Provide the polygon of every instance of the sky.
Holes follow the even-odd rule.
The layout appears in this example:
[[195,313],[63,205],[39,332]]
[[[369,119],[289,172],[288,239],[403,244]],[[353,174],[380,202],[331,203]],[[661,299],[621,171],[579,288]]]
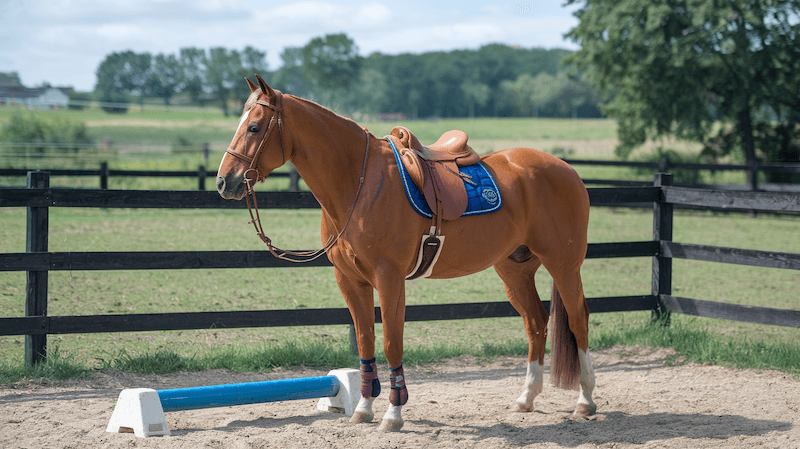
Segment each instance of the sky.
[[112,52],[125,51],[176,54],[185,47],[242,49],[249,45],[267,53],[269,70],[280,68],[280,54],[285,47],[301,47],[315,37],[344,32],[355,42],[364,57],[376,51],[386,54],[416,53],[462,49],[476,49],[491,42],[526,47],[577,49],[577,45],[562,36],[578,23],[572,13],[576,6],[563,7],[564,0],[434,1],[366,1],[315,0],[278,2],[245,0],[0,0],[0,72],[18,72],[23,84],[30,87],[48,82],[55,86],[70,86],[83,91],[94,90],[96,69],[106,56]]

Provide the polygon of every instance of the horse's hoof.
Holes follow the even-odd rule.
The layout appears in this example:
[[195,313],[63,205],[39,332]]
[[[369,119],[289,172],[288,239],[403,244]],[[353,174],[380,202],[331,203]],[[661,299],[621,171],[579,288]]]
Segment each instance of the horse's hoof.
[[356,411],[353,415],[350,420],[351,423],[371,423],[374,417],[374,414],[369,414]]
[[518,401],[517,400],[514,410],[515,412],[519,412],[528,413],[533,411],[534,409],[533,404],[527,404],[526,402]]
[[384,418],[381,423],[378,430],[383,432],[387,432],[398,431],[403,427],[404,423],[403,419],[388,419]]
[[578,403],[573,415],[574,418],[585,418],[595,413],[597,408],[595,404],[588,404]]

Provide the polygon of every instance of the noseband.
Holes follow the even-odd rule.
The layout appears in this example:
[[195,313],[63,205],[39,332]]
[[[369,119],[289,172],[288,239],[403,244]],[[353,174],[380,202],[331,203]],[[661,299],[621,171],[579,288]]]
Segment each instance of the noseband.
[[357,191],[347,219],[340,232],[335,236],[331,235],[323,248],[309,251],[293,251],[280,249],[272,245],[270,238],[265,235],[260,219],[254,187],[257,182],[263,179],[257,168],[257,164],[275,122],[277,122],[282,155],[285,162],[286,160],[282,131],[281,113],[283,108],[282,101],[283,94],[279,91],[275,91],[276,96],[274,106],[260,100],[255,103],[272,109],[274,112],[263,138],[259,144],[255,153],[252,157],[227,147],[226,152],[250,164],[244,175],[244,179],[247,188],[245,198],[251,218],[250,223],[254,226],[257,235],[266,245],[273,256],[280,259],[292,262],[309,262],[316,259],[333,247],[344,232],[350,221],[364,183],[369,151],[369,133],[365,129],[366,139],[366,149]]

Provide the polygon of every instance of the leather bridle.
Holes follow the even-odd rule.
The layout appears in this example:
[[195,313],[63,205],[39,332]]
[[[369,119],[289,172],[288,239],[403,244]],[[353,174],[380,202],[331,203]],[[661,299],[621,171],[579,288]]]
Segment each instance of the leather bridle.
[[283,108],[282,101],[283,93],[275,90],[275,104],[271,105],[264,101],[258,100],[256,104],[271,108],[274,112],[263,138],[259,144],[255,153],[252,157],[227,147],[226,152],[250,164],[244,175],[244,181],[247,187],[245,198],[251,218],[250,222],[254,227],[258,236],[266,245],[274,257],[291,262],[308,262],[313,261],[332,248],[347,228],[358,200],[364,182],[369,152],[369,133],[365,128],[366,140],[366,149],[357,191],[347,219],[341,231],[335,236],[330,236],[325,246],[319,250],[299,251],[282,250],[272,245],[270,238],[265,235],[261,222],[254,187],[257,182],[263,179],[257,168],[257,164],[275,123],[277,122],[282,155],[285,162],[286,160],[283,139],[283,132],[281,114]]

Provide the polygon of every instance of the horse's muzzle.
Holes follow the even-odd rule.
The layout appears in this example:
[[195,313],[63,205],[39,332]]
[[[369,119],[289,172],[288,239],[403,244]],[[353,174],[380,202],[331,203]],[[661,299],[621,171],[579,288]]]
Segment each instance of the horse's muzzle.
[[216,181],[216,187],[219,194],[226,199],[234,199],[238,200],[243,198],[246,192],[244,180],[242,175],[237,176],[233,174],[229,174],[225,176],[217,176]]

